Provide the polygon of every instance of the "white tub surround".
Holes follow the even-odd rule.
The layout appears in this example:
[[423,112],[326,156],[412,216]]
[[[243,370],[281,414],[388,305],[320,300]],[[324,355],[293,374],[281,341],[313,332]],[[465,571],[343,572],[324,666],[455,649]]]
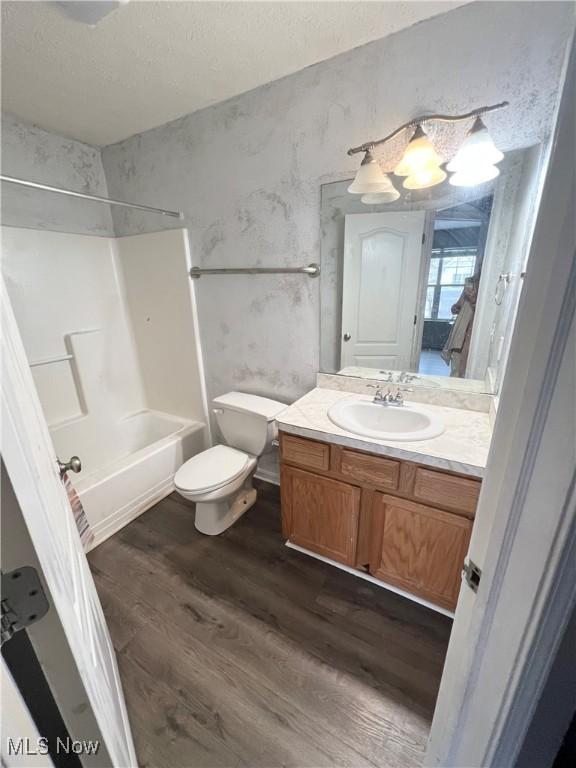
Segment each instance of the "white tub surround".
[[437,437],[415,442],[405,441],[399,442],[363,437],[340,428],[329,419],[328,410],[333,404],[345,399],[362,399],[370,402],[373,396],[317,387],[283,411],[277,418],[279,429],[284,432],[417,463],[475,477],[482,478],[485,470],[491,436],[490,418],[488,412],[472,411],[431,404],[426,404],[426,410],[439,417],[445,425],[445,431]]
[[130,321],[147,407],[151,409],[198,421],[208,422],[208,415],[199,327],[196,309],[195,287],[187,275],[191,266],[187,230],[176,229],[148,234],[116,238],[115,243],[122,276],[123,290]]

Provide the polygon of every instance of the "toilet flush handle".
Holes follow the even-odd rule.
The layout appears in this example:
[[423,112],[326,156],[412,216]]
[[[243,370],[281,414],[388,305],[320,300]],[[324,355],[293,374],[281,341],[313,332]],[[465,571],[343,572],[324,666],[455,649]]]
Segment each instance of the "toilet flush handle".
[[212,414],[216,415],[224,413],[224,410],[220,408],[216,408],[212,409]]

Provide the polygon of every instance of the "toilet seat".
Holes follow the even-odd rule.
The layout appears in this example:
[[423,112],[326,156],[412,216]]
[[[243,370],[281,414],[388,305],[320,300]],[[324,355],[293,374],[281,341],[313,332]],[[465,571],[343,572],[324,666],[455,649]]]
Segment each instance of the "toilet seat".
[[190,494],[202,494],[209,493],[229,484],[241,476],[255,461],[253,457],[237,449],[224,445],[217,445],[196,455],[183,464],[177,472],[174,478],[175,488]]

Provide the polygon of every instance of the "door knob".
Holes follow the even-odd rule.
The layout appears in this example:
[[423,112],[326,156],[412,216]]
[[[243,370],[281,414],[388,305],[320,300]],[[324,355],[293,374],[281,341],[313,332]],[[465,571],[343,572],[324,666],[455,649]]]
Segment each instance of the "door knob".
[[344,333],[343,338],[344,341],[346,342],[350,340],[351,338],[351,334],[347,333]]
[[58,458],[58,465],[61,476],[62,475],[67,472],[71,471],[75,473],[79,473],[82,468],[81,459],[77,456],[72,456],[68,462],[61,462]]

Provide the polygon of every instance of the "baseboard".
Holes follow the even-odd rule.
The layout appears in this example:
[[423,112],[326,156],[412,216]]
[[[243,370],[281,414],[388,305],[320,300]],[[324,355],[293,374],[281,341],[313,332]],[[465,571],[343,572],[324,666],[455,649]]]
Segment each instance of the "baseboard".
[[273,472],[258,468],[254,475],[255,478],[277,486],[281,485],[279,476],[277,472]]
[[172,475],[127,504],[92,527],[94,539],[87,551],[92,550],[140,515],[174,491],[173,475]]

